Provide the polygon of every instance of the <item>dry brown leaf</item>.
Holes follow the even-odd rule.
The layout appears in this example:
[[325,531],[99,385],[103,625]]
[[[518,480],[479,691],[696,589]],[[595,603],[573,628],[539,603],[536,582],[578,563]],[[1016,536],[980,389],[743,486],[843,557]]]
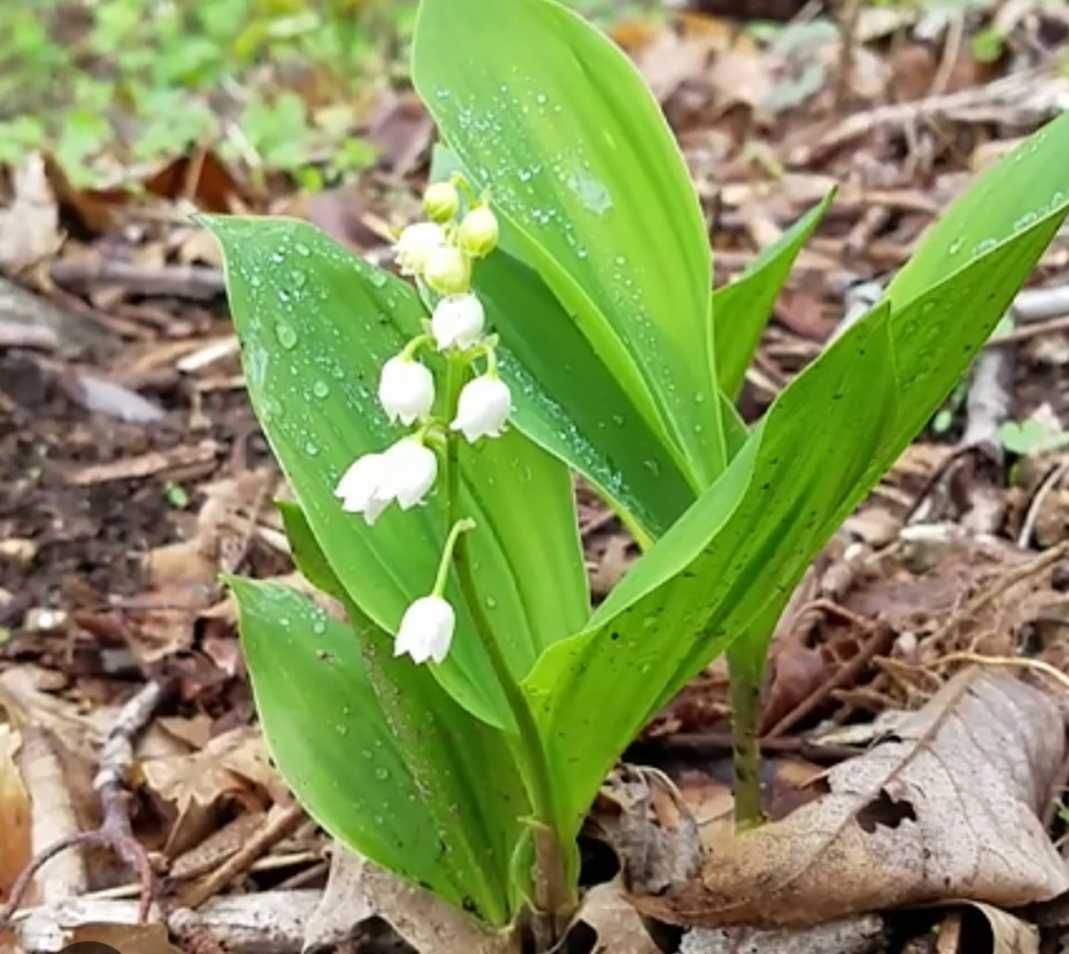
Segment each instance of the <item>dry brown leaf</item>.
[[824,776],[829,792],[786,817],[739,836],[724,830],[708,831],[707,862],[700,877],[676,885],[662,897],[644,896],[635,899],[643,912],[677,923],[704,926],[732,924],[775,925],[817,923],[858,912],[961,898],[1006,907],[1047,900],[1069,889],[1069,873],[1038,818],[1053,796],[1054,777],[1065,758],[1064,727],[1059,709],[1046,694],[1006,674],[971,669],[956,676],[924,708],[901,721],[895,735],[862,756],[836,766]]
[[4,898],[21,871],[29,861],[32,853],[31,836],[31,804],[15,760],[20,742],[19,735],[8,725],[0,723],[0,832],[4,833],[0,839],[0,899]]
[[381,917],[421,954],[519,954],[519,937],[510,933],[490,933],[465,914],[424,889],[401,880],[335,843],[328,883],[322,900],[306,926],[304,950],[320,950],[360,936],[361,924],[374,917]]
[[[590,954],[659,954],[660,949],[650,936],[640,915],[626,896],[618,880],[594,886],[584,897],[576,919],[586,924],[596,933],[597,940]],[[570,949],[562,945],[563,950]]]
[[636,57],[636,63],[659,102],[665,102],[686,82],[704,74],[711,55],[714,50],[727,48],[728,37],[711,32],[682,37],[670,29],[665,29],[651,42],[643,47]]
[[10,206],[0,210],[0,270],[14,274],[54,254],[61,242],[59,231],[59,212],[51,186],[48,180],[44,159],[38,154],[31,154],[13,173],[14,198]]
[[[1038,928],[1009,913],[991,905],[974,902],[969,902],[969,906],[980,913],[986,919],[992,938],[991,954],[1038,954],[1040,938]],[[974,954],[972,953],[961,949],[961,954]]]
[[266,801],[277,803],[288,800],[288,788],[270,764],[261,734],[253,727],[239,727],[217,737],[198,752],[146,760],[139,767],[148,787],[164,801],[173,805],[177,814],[167,845],[167,853],[178,853],[188,848],[206,829],[206,822],[224,798],[240,802],[255,810],[261,809]]

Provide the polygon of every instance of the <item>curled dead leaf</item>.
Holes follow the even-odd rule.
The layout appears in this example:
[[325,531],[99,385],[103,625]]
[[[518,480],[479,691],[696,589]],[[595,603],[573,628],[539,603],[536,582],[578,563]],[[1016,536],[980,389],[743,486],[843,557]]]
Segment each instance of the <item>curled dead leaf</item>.
[[403,881],[335,842],[327,887],[321,901],[306,927],[304,952],[314,952],[335,947],[361,937],[362,925],[377,916],[388,922],[400,936],[422,954],[519,954],[518,937],[511,932],[493,933],[487,931],[475,921],[426,890]]
[[1063,719],[1055,702],[1047,694],[1007,675],[969,669],[952,679],[924,708],[899,722],[896,733],[863,755],[834,767],[823,779],[828,793],[782,819],[738,836],[722,829],[706,830],[706,863],[700,876],[677,884],[663,894],[635,897],[635,904],[645,913],[675,923],[704,926],[814,924],[855,913],[905,905],[964,899],[1007,908],[1044,900],[1069,890],[1069,873],[1038,818],[1053,796],[1054,778],[1066,755]]

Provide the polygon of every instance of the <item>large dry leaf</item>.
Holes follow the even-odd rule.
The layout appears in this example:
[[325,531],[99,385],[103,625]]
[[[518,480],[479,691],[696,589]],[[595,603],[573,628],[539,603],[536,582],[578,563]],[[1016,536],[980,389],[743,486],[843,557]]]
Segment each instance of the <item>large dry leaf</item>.
[[0,209],[0,270],[14,274],[53,254],[60,244],[58,208],[47,176],[45,162],[39,154],[32,154],[13,173],[14,198],[10,206]]
[[677,923],[699,926],[813,924],[854,913],[961,898],[1007,908],[1049,899],[1069,889],[1069,872],[1047,836],[1038,816],[1049,803],[1065,753],[1064,723],[1056,705],[1046,694],[1006,674],[973,670],[955,676],[924,708],[900,722],[896,735],[859,757],[834,767],[824,778],[829,792],[783,819],[739,836],[719,830],[706,846],[708,859],[700,876],[678,885],[662,896],[635,897],[636,906],[647,913]]
[[162,799],[174,806],[177,816],[167,841],[166,852],[176,854],[186,850],[204,834],[216,808],[225,800],[237,801],[253,809],[261,809],[266,797],[273,803],[285,802],[289,797],[285,784],[270,763],[260,732],[253,727],[238,727],[215,738],[200,751],[149,759],[140,764],[140,769],[148,786]]
[[879,954],[885,950],[885,938],[882,919],[878,915],[866,914],[802,928],[761,929],[739,926],[711,929],[697,928],[685,934],[680,947],[680,954],[739,954],[743,952],[759,952],[763,954]]
[[427,890],[401,880],[335,842],[328,883],[322,899],[306,927],[304,951],[309,952],[338,947],[344,949],[345,942],[360,939],[361,925],[377,916],[387,921],[405,941],[422,954],[519,954],[519,939],[513,932],[491,933],[459,910],[447,904]]
[[0,833],[0,899],[4,898],[31,856],[31,808],[30,801],[15,760],[15,755],[19,746],[19,736],[7,725],[0,724]]

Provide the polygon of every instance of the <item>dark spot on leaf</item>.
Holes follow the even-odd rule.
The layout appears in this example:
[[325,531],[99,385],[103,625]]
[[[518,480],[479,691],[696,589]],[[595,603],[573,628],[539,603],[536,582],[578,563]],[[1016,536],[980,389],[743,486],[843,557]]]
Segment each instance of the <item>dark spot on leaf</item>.
[[862,829],[869,833],[873,833],[879,825],[889,828],[896,828],[905,820],[916,821],[916,813],[911,803],[907,800],[897,801],[893,800],[886,790],[881,790],[879,796],[864,806],[857,814],[857,820]]

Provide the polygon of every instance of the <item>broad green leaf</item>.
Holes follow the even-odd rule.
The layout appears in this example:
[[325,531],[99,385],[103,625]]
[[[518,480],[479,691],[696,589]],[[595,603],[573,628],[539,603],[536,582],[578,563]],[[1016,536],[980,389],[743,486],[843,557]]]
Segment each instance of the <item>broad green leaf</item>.
[[[685,516],[644,556],[605,601],[582,633],[549,649],[524,684],[541,723],[551,761],[561,767],[562,825],[577,827],[611,763],[658,706],[693,673],[696,653],[703,663],[725,648],[770,601],[787,598],[799,573],[826,538],[821,536],[828,514],[841,512],[871,470],[870,456],[894,418],[894,384],[885,310],[850,331],[782,394],[717,483],[703,494]],[[853,453],[844,456],[841,447],[850,438]],[[596,711],[581,701],[598,698]]]
[[[949,274],[911,298],[896,299],[894,293],[826,352],[780,396],[723,476],[637,565],[597,611],[584,632],[549,649],[524,684],[540,714],[547,745],[558,763],[567,766],[572,823],[577,823],[611,763],[642,723],[712,658],[736,640],[747,640],[734,654],[745,663],[763,658],[767,638],[792,590],[821,546],[915,435],[965,371],[1066,217],[1069,190],[1052,188],[1044,214],[954,271],[932,264],[930,275]],[[1055,134],[1065,156],[1065,119],[1037,134],[1041,148]],[[575,700],[593,697],[610,700],[594,720]],[[1024,188],[1021,202],[1033,203],[1036,196]],[[619,699],[627,699],[626,712],[613,707]],[[1069,166],[1060,163],[1063,178],[1069,178]],[[1035,154],[1025,142],[1025,159]]]
[[833,190],[817,205],[791,226],[776,242],[764,249],[745,272],[731,283],[716,290],[712,299],[712,312],[715,328],[717,377],[719,385],[724,394],[734,399],[738,397],[763,330],[771,316],[775,301],[799,253],[823,218],[835,195]]
[[694,499],[694,493],[659,432],[651,429],[627,392],[605,366],[536,272],[501,250],[476,267],[475,286],[487,310],[488,322],[502,336],[501,368],[514,393],[514,423],[530,437],[586,477],[619,508],[626,511],[648,537],[662,534]]
[[495,925],[506,925],[514,912],[508,896],[509,862],[525,834],[520,820],[529,810],[504,734],[476,720],[446,694],[427,670],[390,657],[390,638],[357,615],[354,629],[332,618],[307,598],[276,584],[234,578],[230,583],[239,605],[242,643],[263,728],[273,758],[304,807],[334,837],[408,880],[427,886],[452,903]]
[[413,80],[447,141],[477,185],[491,189],[496,208],[511,225],[522,259],[537,270],[653,431],[662,430],[686,455],[693,487],[705,487],[723,468],[726,460],[712,356],[712,329],[708,321],[711,278],[710,256],[700,209],[680,155],[657,104],[629,60],[610,41],[571,12],[549,0],[423,0],[417,25],[413,57]]
[[[358,455],[385,448],[405,432],[387,423],[376,398],[379,369],[419,328],[425,312],[411,286],[354,258],[309,224],[284,219],[216,218],[210,222],[226,253],[228,292],[242,347],[248,392],[267,436],[323,552],[354,603],[382,629],[394,633],[406,606],[432,586],[445,535],[445,505],[440,488],[426,506],[403,512],[393,507],[370,529],[360,516],[345,514],[332,494],[339,477]],[[588,607],[572,497],[565,467],[514,430],[497,440],[462,452],[463,501],[478,526],[468,542],[481,567],[476,586],[500,628],[501,645],[517,679],[529,671],[541,649],[583,625]],[[456,586],[447,593],[458,609],[457,633],[448,660],[432,669],[449,692],[468,709],[494,725],[510,724],[510,714]],[[498,558],[508,540],[509,560]]]
[[[759,657],[777,616],[809,563],[844,518],[898,456],[964,372],[1066,216],[1068,200],[1030,228],[1003,242],[903,307],[894,310],[887,300],[843,337],[782,393],[723,476],[635,567],[598,610],[584,632],[549,649],[525,684],[541,715],[546,741],[556,760],[574,767],[569,779],[573,820],[584,812],[605,771],[641,724],[711,659],[737,639],[747,639],[751,663]],[[573,700],[592,697],[629,700],[627,713],[601,708],[594,721]]]
[[350,598],[343,585],[330,565],[318,544],[303,512],[298,505],[289,501],[276,501],[276,505],[281,515],[286,536],[290,546],[292,560],[303,576],[318,589],[339,601],[344,605]]

